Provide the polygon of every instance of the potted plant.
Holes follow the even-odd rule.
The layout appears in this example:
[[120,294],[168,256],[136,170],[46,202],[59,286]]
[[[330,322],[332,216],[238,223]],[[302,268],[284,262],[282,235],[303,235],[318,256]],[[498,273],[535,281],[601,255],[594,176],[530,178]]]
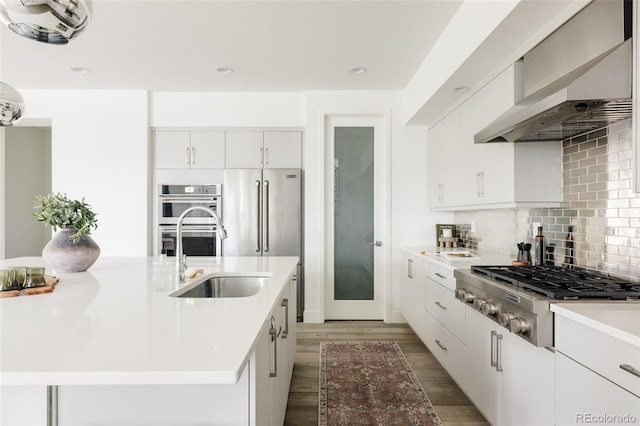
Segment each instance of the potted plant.
[[97,218],[90,205],[85,202],[84,197],[80,200],[73,200],[60,193],[51,193],[45,196],[38,195],[35,199],[36,203],[35,208],[40,210],[33,214],[38,220],[50,226],[57,232],[54,236],[45,246],[42,253],[45,263],[50,264],[56,272],[74,272],[85,271],[95,262],[100,253],[100,248],[90,236],[91,230],[97,228]]

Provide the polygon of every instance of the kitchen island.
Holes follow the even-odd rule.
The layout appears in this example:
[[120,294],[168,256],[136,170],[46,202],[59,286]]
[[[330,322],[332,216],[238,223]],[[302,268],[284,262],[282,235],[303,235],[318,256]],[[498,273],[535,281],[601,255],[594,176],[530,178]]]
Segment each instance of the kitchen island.
[[[191,407],[204,399],[213,407],[215,422],[252,424],[248,410],[243,410],[244,418],[236,421],[235,413],[225,420],[224,412],[238,411],[231,405],[237,394],[249,401],[240,401],[239,406],[260,406],[251,390],[261,386],[250,366],[260,365],[269,372],[275,368],[269,332],[273,316],[278,329],[288,328],[283,322],[283,297],[295,303],[295,294],[289,295],[290,288],[294,290],[297,257],[222,257],[206,261],[189,260],[189,267],[203,269],[205,275],[251,275],[268,276],[269,280],[254,296],[238,298],[170,298],[171,293],[189,283],[177,284],[173,261],[159,262],[152,258],[102,258],[86,272],[56,275],[60,280],[53,293],[0,299],[0,400],[3,424],[8,424],[7,412],[24,410],[15,396],[27,391],[45,394],[48,385],[59,387],[60,425],[95,421],[74,415],[73,410],[80,412],[103,398],[113,399],[115,406],[104,408],[122,410],[128,399],[140,412],[147,403],[156,411],[157,417],[140,417],[141,424],[162,420],[161,424],[186,424],[190,422],[178,408],[181,398]],[[41,258],[20,258],[0,262],[0,266],[22,265],[33,266],[43,265]],[[103,423],[131,422],[131,418],[96,418]],[[287,346],[295,348],[295,333],[290,331]],[[292,314],[285,315],[295,328],[295,306]],[[288,364],[279,375],[291,377]],[[192,422],[213,420],[194,416]],[[287,354],[279,347],[282,359]],[[172,421],[172,410],[178,416]],[[214,397],[223,403],[211,402]]]

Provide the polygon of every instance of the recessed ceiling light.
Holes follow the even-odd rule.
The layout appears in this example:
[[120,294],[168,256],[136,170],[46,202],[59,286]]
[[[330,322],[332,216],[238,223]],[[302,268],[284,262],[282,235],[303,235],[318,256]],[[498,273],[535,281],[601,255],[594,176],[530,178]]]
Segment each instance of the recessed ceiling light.
[[234,72],[234,71],[231,67],[225,66],[220,66],[216,68],[216,71],[219,73],[226,74],[230,74]]
[[367,68],[363,66],[356,66],[349,68],[349,70],[348,70],[350,73],[359,75],[363,74],[367,72]]
[[89,70],[86,68],[84,67],[74,66],[69,68],[72,72],[80,74],[85,74],[89,73]]

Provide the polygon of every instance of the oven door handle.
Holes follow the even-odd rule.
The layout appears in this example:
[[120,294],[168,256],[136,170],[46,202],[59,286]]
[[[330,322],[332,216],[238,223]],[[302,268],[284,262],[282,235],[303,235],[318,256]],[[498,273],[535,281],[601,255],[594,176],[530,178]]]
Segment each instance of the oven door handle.
[[[184,224],[182,227],[183,234],[186,232],[215,232],[217,229],[216,225],[196,225]],[[173,225],[160,225],[161,232],[177,232],[177,226]]]
[[160,196],[160,201],[163,203],[170,203],[174,202],[178,203],[191,202],[204,202],[208,203],[213,202],[217,202],[218,196]]

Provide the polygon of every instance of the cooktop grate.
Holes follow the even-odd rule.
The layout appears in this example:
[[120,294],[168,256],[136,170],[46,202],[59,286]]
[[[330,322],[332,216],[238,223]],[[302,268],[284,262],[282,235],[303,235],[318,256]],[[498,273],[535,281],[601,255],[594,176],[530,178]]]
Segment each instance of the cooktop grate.
[[640,284],[634,284],[624,280],[589,271],[578,269],[565,269],[557,267],[545,267],[535,266],[525,267],[503,266],[471,266],[472,272],[502,283],[529,290],[547,297],[560,300],[589,298],[594,299],[610,299],[615,300],[640,299]]

